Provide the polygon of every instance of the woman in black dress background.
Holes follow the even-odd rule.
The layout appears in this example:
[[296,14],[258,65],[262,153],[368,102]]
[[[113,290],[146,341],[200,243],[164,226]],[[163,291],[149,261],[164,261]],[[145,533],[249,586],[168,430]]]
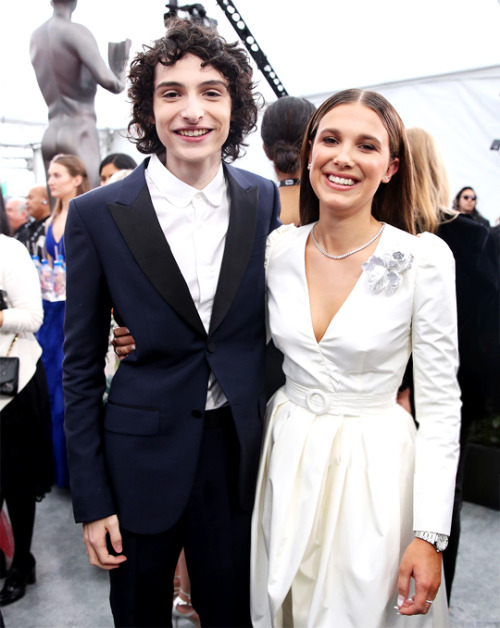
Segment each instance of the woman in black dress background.
[[[458,379],[462,394],[461,455],[457,475],[453,516],[449,544],[443,556],[448,603],[450,599],[460,535],[460,512],[463,498],[462,494],[468,435],[473,421],[483,417],[487,411],[485,404],[500,380],[499,365],[499,268],[495,245],[488,228],[456,211],[449,209],[449,187],[446,169],[434,139],[426,130],[411,127],[407,132],[414,161],[416,184],[416,219],[418,232],[428,231],[436,234],[448,244],[455,258],[460,368],[458,372]],[[473,194],[471,188],[463,188]]]

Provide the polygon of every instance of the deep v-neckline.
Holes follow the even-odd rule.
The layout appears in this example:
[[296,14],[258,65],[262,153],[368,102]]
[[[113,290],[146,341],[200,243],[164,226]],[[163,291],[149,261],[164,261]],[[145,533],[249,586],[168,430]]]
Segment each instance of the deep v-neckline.
[[[313,323],[309,285],[307,278],[306,267],[306,252],[307,242],[312,229],[316,223],[312,223],[310,229],[308,230],[303,243],[302,266],[302,271],[303,279],[307,296],[308,316],[312,336],[317,345],[319,346],[327,335],[334,323],[345,308],[348,301],[350,301],[352,296],[357,289],[360,283],[364,273],[362,269],[358,278],[337,311],[330,320],[321,338],[318,340],[315,333]],[[376,246],[373,252],[369,257],[377,254],[386,233],[388,225],[386,224],[379,238]]]
[[52,232],[52,236],[56,247],[60,247],[59,246],[63,240],[64,236],[65,227],[65,223],[60,237],[57,241],[55,236],[54,229],[54,222],[53,220],[49,226]]

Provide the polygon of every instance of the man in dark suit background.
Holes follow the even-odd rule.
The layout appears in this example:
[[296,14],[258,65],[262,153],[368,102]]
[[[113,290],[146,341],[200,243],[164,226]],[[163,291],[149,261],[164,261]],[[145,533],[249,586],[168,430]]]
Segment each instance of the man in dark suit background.
[[[264,260],[266,237],[278,225],[279,201],[274,183],[226,164],[224,160],[237,158],[246,133],[255,127],[257,109],[252,90],[252,72],[245,52],[212,32],[178,19],[169,26],[166,36],[138,55],[131,65],[129,95],[134,106],[130,127],[136,131],[138,150],[153,155],[124,180],[102,187],[71,202],[65,234],[67,262],[64,381],[66,405],[66,426],[72,495],[76,522],[83,522],[85,543],[90,562],[110,571],[112,612],[117,626],[170,626],[173,575],[180,549],[184,547],[191,580],[193,602],[204,626],[249,626],[249,565],[250,521],[260,449],[264,408],[265,289]],[[136,349],[120,362],[105,407],[101,404],[111,307],[118,322],[128,328],[136,341]]]

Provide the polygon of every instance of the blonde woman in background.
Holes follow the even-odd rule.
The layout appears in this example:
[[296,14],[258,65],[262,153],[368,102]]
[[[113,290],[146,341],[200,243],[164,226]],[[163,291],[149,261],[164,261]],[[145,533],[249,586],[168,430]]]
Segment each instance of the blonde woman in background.
[[490,395],[493,382],[499,382],[498,359],[495,365],[495,349],[498,357],[498,263],[496,259],[494,242],[488,230],[483,225],[473,221],[454,210],[450,210],[450,196],[447,172],[443,159],[432,135],[422,128],[409,128],[407,132],[414,163],[416,188],[416,217],[417,231],[434,233],[445,241],[451,249],[455,259],[459,350],[460,367],[458,373],[458,379],[462,394],[461,431],[460,439],[461,455],[457,476],[452,524],[448,548],[442,553],[448,602],[450,601],[460,534],[460,514],[463,498],[463,487],[467,438],[473,421],[486,414],[485,401]]

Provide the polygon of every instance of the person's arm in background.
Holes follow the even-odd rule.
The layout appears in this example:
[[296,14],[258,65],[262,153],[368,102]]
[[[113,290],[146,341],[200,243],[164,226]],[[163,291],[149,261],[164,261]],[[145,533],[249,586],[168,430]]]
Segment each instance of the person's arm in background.
[[[4,251],[2,257],[2,264],[3,268],[1,289],[5,291],[8,309],[0,310],[0,328],[3,333],[36,332],[41,326],[43,319],[43,311],[40,284],[37,271],[25,246],[15,240],[9,240],[8,252]],[[7,254],[8,258],[3,257]]]

